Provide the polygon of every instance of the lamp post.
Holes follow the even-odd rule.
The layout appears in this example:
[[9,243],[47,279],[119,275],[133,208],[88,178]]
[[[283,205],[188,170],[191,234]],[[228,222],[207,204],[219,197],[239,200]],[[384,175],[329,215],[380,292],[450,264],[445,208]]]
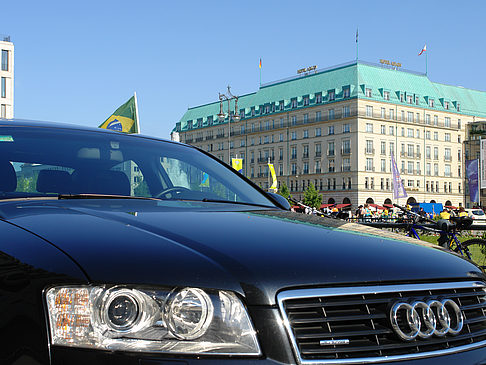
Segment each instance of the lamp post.
[[[231,147],[231,133],[230,124],[232,119],[237,122],[241,118],[238,114],[238,106],[237,108],[238,97],[232,94],[230,90],[230,86],[227,87],[227,93],[225,94],[218,93],[220,102],[220,112],[218,115],[219,122],[223,122],[227,115],[228,119],[228,161],[231,166],[231,153],[230,155]],[[223,101],[227,100],[227,106],[228,110],[227,114],[223,112]],[[230,104],[233,99],[235,100],[235,108],[232,114]]]

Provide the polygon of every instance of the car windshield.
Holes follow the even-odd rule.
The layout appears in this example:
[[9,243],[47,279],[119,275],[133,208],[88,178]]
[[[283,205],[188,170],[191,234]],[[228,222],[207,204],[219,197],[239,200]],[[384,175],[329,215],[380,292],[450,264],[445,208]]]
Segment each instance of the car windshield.
[[481,210],[474,210],[471,212],[475,215],[485,215],[485,213]]
[[275,207],[273,203],[263,194],[243,179],[232,169],[213,158],[191,147],[175,143],[121,134],[60,128],[49,128],[17,126],[0,126],[0,199],[23,198],[50,196],[67,198],[84,194],[94,197],[98,195],[111,195],[129,197],[185,200],[218,201],[259,205]]

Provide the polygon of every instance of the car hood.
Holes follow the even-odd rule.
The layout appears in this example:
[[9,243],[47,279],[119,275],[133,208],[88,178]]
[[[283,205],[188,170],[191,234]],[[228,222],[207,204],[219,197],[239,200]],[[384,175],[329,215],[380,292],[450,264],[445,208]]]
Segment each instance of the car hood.
[[0,204],[0,217],[45,239],[73,258],[85,271],[93,283],[139,284],[170,287],[179,286],[192,286],[232,290],[244,295],[251,304],[274,305],[277,292],[286,288],[321,286],[390,283],[431,280],[446,280],[483,277],[478,269],[466,261],[446,252],[412,242],[397,241],[397,236],[380,230],[340,221],[284,211],[232,204],[188,202],[167,202],[132,200],[48,200],[32,202],[13,202]]

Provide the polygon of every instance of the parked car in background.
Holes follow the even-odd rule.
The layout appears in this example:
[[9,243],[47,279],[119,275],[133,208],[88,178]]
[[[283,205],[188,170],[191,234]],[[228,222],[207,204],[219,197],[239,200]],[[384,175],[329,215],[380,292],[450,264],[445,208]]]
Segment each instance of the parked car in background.
[[101,364],[139,365],[306,364],[486,364],[486,277],[479,267],[434,245],[425,246],[412,239],[339,220],[289,212],[287,202],[267,193],[219,160],[194,147],[150,137],[57,124],[0,120],[0,364],[96,365]]
[[469,217],[473,219],[473,223],[471,224],[477,224],[486,225],[486,215],[482,209],[478,208],[474,208],[472,209],[465,209]]

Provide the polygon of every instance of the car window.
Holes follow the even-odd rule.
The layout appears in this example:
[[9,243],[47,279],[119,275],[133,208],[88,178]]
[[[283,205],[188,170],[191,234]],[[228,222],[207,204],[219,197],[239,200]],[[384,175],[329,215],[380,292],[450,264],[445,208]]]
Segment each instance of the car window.
[[96,131],[81,131],[58,128],[46,128],[1,126],[0,135],[7,136],[0,140],[0,176],[4,177],[5,182],[0,185],[0,199],[26,197],[34,195],[79,194],[94,194],[181,200],[221,200],[275,207],[268,196],[242,178],[237,172],[213,157],[189,146],[170,142],[116,133],[108,133]]
[[485,213],[481,210],[474,210],[471,212],[475,215],[485,215]]

